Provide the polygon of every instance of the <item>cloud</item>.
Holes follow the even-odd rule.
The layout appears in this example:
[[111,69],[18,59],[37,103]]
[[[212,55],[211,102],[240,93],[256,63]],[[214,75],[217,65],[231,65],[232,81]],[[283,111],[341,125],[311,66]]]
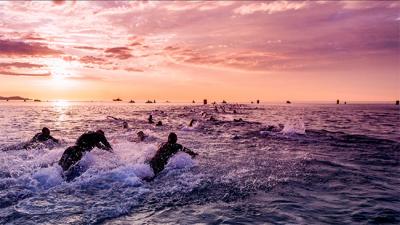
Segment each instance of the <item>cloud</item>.
[[123,69],[129,72],[144,72],[144,70],[139,68],[130,67],[126,67],[128,68]]
[[[17,76],[50,76],[51,74],[52,73],[43,70],[46,66],[47,65],[36,64],[24,62],[13,62],[9,63],[4,62],[0,63],[0,75]],[[25,72],[28,71],[30,72]],[[37,73],[34,72],[36,71]]]
[[3,68],[12,68],[10,67],[17,68],[40,68],[45,67],[45,65],[37,64],[28,63],[24,62],[14,62],[12,63],[0,63],[0,67]]
[[20,41],[6,40],[1,40],[0,38],[0,56],[57,56],[61,54],[62,54],[62,52],[58,50],[52,49],[42,44],[36,43],[28,43]]
[[270,14],[292,10],[298,10],[304,8],[308,5],[308,3],[304,1],[303,2],[293,1],[273,1],[271,2],[254,3],[246,5],[243,5],[235,9],[234,8],[234,13],[242,15],[246,15],[251,14],[258,12],[266,12]]
[[77,49],[90,50],[105,50],[102,48],[100,48],[88,46],[75,46],[73,47]]
[[33,33],[28,33],[30,34],[27,34],[24,36],[23,37],[24,40],[35,41],[42,41],[46,40],[46,39],[37,34]]
[[50,72],[42,73],[36,73],[38,74],[30,73],[21,73],[15,72],[4,70],[0,70],[0,75],[18,76],[30,76],[37,77],[50,76],[51,74]]
[[283,55],[273,53],[258,51],[252,51],[248,50],[244,51],[220,52],[209,53],[196,49],[186,47],[172,46],[168,46],[163,49],[166,55],[176,63],[184,63],[205,66],[211,66],[236,69],[239,70],[252,70],[281,69],[292,67],[295,65],[288,65],[289,58]]
[[130,49],[126,47],[112,47],[114,48],[109,48],[105,50],[105,53],[109,53],[105,56],[110,57],[114,57],[123,60],[133,57],[131,53],[131,49]]
[[79,60],[81,63],[88,64],[95,64],[102,65],[107,64],[107,60],[106,60],[102,58],[91,56],[84,56],[79,59]]

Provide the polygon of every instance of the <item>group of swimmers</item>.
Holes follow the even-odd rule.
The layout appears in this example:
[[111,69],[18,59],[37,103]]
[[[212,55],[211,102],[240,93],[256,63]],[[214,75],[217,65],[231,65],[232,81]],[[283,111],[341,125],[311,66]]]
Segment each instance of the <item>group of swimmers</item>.
[[[62,155],[58,163],[64,171],[63,175],[67,181],[71,180],[80,175],[81,169],[79,163],[86,152],[90,152],[94,147],[113,153],[113,149],[111,145],[107,140],[103,131],[101,129],[96,131],[90,131],[83,134],[79,137],[74,145],[67,148]],[[178,138],[176,134],[171,132],[168,137],[167,142],[163,143],[152,158],[148,162],[154,173],[154,176],[142,178],[147,181],[153,180],[164,168],[168,161],[172,156],[180,151],[184,152],[193,157],[197,156],[198,154],[187,148],[177,143]],[[46,142],[50,140],[56,143],[60,142],[50,135],[50,130],[46,127],[44,127],[41,133],[36,134],[26,145],[41,142]],[[137,134],[139,141],[143,141],[146,137],[143,131],[139,131]],[[124,122],[124,128],[126,125]]]
[[[79,162],[87,151],[89,152],[96,147],[103,150],[113,153],[113,149],[111,145],[107,140],[103,131],[101,129],[96,131],[90,131],[83,134],[79,137],[74,145],[67,148],[62,155],[58,163],[64,171],[64,175],[67,180],[71,180],[79,174],[80,168]],[[162,144],[153,157],[148,162],[154,173],[154,176],[145,178],[143,179],[148,181],[153,180],[164,168],[170,158],[179,151],[185,152],[194,158],[198,154],[187,148],[177,143],[178,136],[174,133],[170,133],[168,137],[168,141]],[[41,132],[35,135],[24,147],[26,149],[34,143],[46,142],[50,140],[57,144],[60,141],[50,135],[50,130],[46,127],[44,127]],[[140,142],[144,141],[148,137],[142,130],[137,133],[137,141]],[[108,117],[116,120],[123,121],[123,128],[129,129],[129,126],[127,122],[121,119],[110,116]],[[149,124],[154,124],[153,116],[150,114],[147,120]],[[189,122],[189,127],[192,127],[197,121],[193,119]],[[234,122],[243,122],[242,118],[234,119]],[[212,116],[207,120],[212,121],[218,121]],[[163,125],[161,121],[159,121],[154,125],[159,126]],[[202,112],[202,117],[207,116],[206,112]],[[221,106],[221,111],[226,112],[224,107]],[[234,114],[237,114],[236,110],[231,108]],[[215,111],[219,111],[215,105]]]

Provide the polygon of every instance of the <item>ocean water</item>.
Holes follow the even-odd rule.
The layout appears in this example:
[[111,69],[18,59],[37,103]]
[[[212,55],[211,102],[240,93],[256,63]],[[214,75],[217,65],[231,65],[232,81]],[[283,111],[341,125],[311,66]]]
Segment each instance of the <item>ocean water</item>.
[[[0,224],[383,224],[400,224],[400,107],[393,105],[374,104],[346,105],[321,104],[261,105],[224,105],[225,113],[218,104],[218,113],[212,105],[100,103],[46,103],[0,102],[0,192]],[[71,182],[64,181],[57,163],[63,152],[83,131],[103,129],[115,152],[111,153],[96,149],[85,155],[81,163],[85,168],[85,173]],[[178,142],[198,153],[198,157],[192,159],[184,153],[179,153],[170,160],[165,170],[153,182],[146,182],[141,179],[153,173],[146,163],[171,131],[178,133]],[[61,140],[60,146],[40,144],[24,151],[20,147],[44,126],[50,127],[53,136]],[[135,134],[141,129],[151,138],[142,144],[134,142]],[[150,113],[156,122],[161,120],[165,126],[159,127],[146,123]],[[197,119],[194,127],[187,127],[190,119]],[[122,121],[127,121],[130,129],[122,129]],[[113,116],[122,120],[116,120],[106,116]],[[233,122],[241,117],[243,122]],[[210,116],[218,121],[209,121]]]

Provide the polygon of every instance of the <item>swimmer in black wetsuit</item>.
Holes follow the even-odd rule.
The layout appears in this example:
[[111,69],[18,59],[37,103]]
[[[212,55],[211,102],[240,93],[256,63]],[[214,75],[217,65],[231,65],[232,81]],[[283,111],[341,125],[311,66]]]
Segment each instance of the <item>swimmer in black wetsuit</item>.
[[145,135],[143,131],[139,131],[138,133],[137,131],[137,142],[143,142],[145,140],[147,136]]
[[50,135],[50,130],[46,127],[44,127],[41,133],[38,133],[26,144],[24,146],[25,149],[30,147],[32,144],[40,142],[47,142],[45,141],[51,140],[56,143],[59,143],[59,141],[60,140],[56,139]]
[[177,135],[174,133],[170,133],[168,137],[168,142],[163,143],[151,160],[150,159],[149,163],[152,168],[154,172],[154,177],[148,178],[145,179],[149,181],[150,181],[162,171],[170,158],[175,154],[180,151],[184,152],[192,156],[193,157],[197,156],[198,154],[187,148],[186,148],[179,144],[177,144]]
[[61,158],[58,163],[62,167],[64,171],[68,170],[74,165],[81,160],[84,154],[82,153],[91,151],[95,147],[108,151],[113,152],[111,146],[104,135],[104,132],[101,130],[94,132],[87,132],[81,135],[77,140],[75,145],[67,148],[64,152]]
[[154,123],[152,115],[149,115],[148,119],[148,123],[152,124],[153,123]]

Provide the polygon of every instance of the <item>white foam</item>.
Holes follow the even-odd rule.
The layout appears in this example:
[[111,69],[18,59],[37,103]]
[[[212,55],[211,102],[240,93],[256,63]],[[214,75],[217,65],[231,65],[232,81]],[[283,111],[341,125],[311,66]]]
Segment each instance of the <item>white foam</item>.
[[166,168],[171,169],[180,169],[193,167],[195,165],[195,161],[191,158],[191,156],[186,153],[180,152],[178,153],[172,157],[170,159],[167,165],[166,164]]
[[61,184],[64,180],[61,175],[62,169],[60,166],[56,165],[54,166],[40,169],[32,175],[32,178],[36,181],[36,185],[35,186],[39,189],[48,189],[57,185]]
[[305,125],[303,119],[299,118],[289,118],[284,125],[284,127],[281,132],[284,134],[305,134]]

